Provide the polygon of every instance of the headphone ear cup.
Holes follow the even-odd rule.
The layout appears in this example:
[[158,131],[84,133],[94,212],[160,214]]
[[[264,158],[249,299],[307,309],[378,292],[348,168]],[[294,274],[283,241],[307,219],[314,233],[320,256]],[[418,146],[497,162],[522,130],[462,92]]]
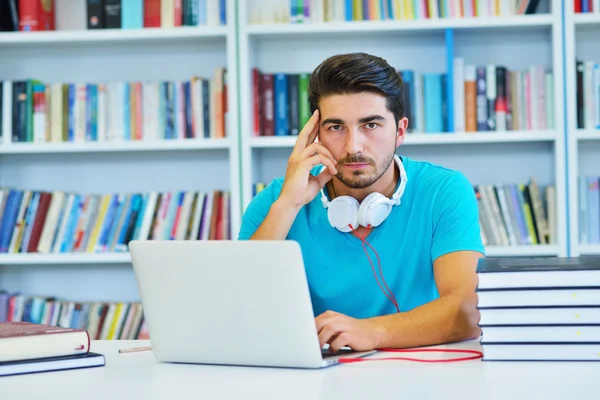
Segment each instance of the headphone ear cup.
[[376,192],[370,194],[364,199],[359,208],[358,215],[358,220],[361,226],[368,227],[366,226],[374,227],[379,226],[389,215],[393,206],[390,199]]
[[[330,204],[328,208],[328,218],[331,225],[335,228],[342,232],[349,232],[358,227],[358,214],[359,204],[357,200],[350,196],[341,196],[335,198]],[[351,225],[352,229],[348,226]]]

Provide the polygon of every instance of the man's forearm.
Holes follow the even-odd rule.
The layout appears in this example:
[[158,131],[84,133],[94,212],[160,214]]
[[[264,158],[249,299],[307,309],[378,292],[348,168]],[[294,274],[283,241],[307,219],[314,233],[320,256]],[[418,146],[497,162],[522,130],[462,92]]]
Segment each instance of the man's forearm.
[[456,293],[452,293],[442,297],[407,312],[372,318],[371,320],[375,325],[379,332],[378,348],[401,348],[425,346],[459,341],[478,337],[480,333],[478,325],[479,314],[476,306],[477,298],[475,293],[467,296]]
[[267,215],[262,223],[251,237],[250,240],[284,240],[287,236],[292,225],[299,211],[299,210],[289,206],[279,201],[275,201],[272,205]]

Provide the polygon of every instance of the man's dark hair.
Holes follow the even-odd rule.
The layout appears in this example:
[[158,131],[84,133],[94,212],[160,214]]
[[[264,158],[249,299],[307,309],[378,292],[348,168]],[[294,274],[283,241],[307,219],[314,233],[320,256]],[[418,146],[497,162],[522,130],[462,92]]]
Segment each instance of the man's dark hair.
[[311,74],[308,90],[308,98],[312,114],[317,109],[319,99],[326,96],[336,94],[347,94],[363,92],[367,91],[385,96],[387,100],[387,109],[393,113],[396,125],[404,115],[403,80],[399,73],[382,58],[364,53],[352,53],[332,56],[321,63]]

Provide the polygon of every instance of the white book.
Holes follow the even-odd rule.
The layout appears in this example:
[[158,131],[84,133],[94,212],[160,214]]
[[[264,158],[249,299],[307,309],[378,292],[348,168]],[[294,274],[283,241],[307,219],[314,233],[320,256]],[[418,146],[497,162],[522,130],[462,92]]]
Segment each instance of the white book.
[[453,78],[454,90],[453,97],[454,95],[454,132],[465,132],[465,73],[464,58],[455,58],[453,68],[454,74]]
[[63,141],[63,83],[53,83],[51,86],[50,118],[51,119],[50,138],[51,142],[59,143]]
[[204,97],[203,80],[200,78],[194,78],[191,82],[191,88],[192,110],[194,121],[194,132],[195,138],[200,139],[204,138]]
[[75,124],[74,141],[79,143],[83,142],[88,141],[88,136],[86,120],[87,91],[87,86],[83,83],[77,83],[76,88],[75,105],[74,110]]
[[3,81],[1,90],[3,90],[2,103],[2,123],[3,139],[5,143],[10,143],[12,140],[12,90],[13,81]]
[[138,240],[147,240],[149,235],[153,217],[154,211],[156,204],[158,196],[158,192],[151,192],[146,196],[148,196],[147,201],[145,205],[145,209],[139,211],[144,213],[141,226],[139,232],[139,237],[135,238]]
[[107,85],[102,83],[97,85],[97,142],[103,142],[107,140],[108,131],[107,98]]

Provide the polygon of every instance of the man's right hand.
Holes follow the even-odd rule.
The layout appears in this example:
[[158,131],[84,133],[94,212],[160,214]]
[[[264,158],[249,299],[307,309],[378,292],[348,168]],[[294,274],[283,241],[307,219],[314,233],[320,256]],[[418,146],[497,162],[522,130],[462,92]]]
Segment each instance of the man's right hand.
[[[319,110],[316,110],[299,134],[295,146],[289,159],[282,189],[278,201],[294,209],[298,209],[313,200],[318,193],[330,179],[337,174],[337,161],[329,150],[320,144],[315,142],[319,130],[320,120]],[[310,172],[314,167],[321,164],[327,167],[319,175],[313,176]]]

